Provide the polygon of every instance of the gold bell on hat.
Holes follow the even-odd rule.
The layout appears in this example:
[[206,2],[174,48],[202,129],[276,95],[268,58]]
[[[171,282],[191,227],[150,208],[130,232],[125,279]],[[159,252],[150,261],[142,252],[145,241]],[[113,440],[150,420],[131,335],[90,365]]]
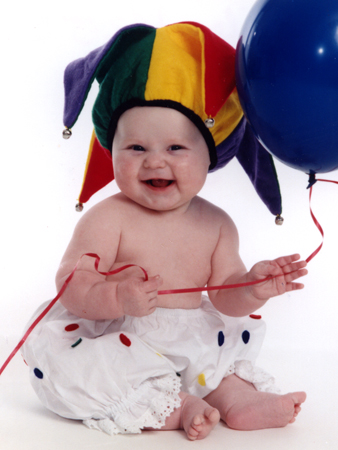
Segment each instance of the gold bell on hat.
[[78,212],[82,212],[84,207],[83,208],[83,204],[80,202],[78,202],[75,207],[75,210]]
[[70,129],[66,128],[67,129],[63,130],[62,135],[64,139],[69,139],[72,135],[72,133]]
[[283,225],[284,219],[281,215],[277,215],[275,221],[276,225]]
[[205,125],[208,129],[213,127],[215,124],[215,120],[213,118],[209,118],[204,121]]

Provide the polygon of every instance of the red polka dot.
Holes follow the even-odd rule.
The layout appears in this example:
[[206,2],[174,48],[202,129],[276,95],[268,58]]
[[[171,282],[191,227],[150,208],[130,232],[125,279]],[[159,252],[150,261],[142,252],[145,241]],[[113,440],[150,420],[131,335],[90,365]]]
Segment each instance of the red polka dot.
[[120,334],[119,338],[122,343],[123,344],[128,347],[131,346],[131,342],[128,337],[123,334]]
[[74,323],[72,324],[71,324],[65,327],[65,331],[69,332],[77,330],[79,327],[79,325],[75,323]]
[[253,319],[254,319],[258,320],[262,318],[262,316],[260,315],[251,314],[249,317]]

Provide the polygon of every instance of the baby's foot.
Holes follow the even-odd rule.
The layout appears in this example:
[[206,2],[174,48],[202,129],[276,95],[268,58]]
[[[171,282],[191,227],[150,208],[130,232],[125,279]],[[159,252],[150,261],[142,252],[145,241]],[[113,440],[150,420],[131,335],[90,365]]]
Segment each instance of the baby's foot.
[[226,422],[230,428],[245,430],[253,430],[267,428],[283,427],[290,423],[295,422],[297,416],[301,409],[301,404],[306,400],[306,394],[303,392],[297,392],[284,395],[280,395],[258,392],[253,392],[248,397],[241,402],[234,404],[232,408],[228,411]]
[[220,419],[220,414],[218,410],[210,406],[203,400],[197,397],[188,395],[184,400],[181,410],[181,424],[187,435],[190,440],[199,440],[205,438],[217,424]]

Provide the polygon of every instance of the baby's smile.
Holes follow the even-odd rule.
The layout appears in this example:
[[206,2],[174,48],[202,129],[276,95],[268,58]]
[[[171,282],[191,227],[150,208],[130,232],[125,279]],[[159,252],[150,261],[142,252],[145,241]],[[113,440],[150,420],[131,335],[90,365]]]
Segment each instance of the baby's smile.
[[165,188],[169,186],[174,182],[173,180],[159,179],[150,179],[145,181],[146,184],[154,188]]

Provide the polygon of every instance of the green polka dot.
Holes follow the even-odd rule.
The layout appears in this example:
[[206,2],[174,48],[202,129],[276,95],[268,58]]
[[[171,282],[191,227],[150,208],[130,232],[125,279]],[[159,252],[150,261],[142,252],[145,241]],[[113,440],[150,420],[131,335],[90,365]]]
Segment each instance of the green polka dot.
[[70,346],[73,348],[74,348],[79,345],[82,341],[82,338],[79,338],[75,343]]

